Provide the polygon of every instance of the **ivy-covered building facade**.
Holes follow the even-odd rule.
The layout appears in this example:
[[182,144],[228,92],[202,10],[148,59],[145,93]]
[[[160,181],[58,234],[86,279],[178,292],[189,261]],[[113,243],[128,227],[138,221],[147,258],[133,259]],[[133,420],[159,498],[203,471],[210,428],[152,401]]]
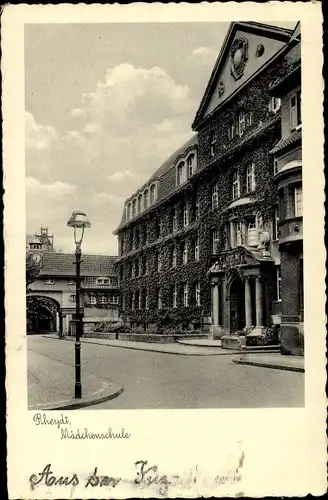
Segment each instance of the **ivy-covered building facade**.
[[162,328],[201,329],[216,338],[245,329],[253,336],[262,335],[268,326],[281,323],[283,294],[282,289],[283,263],[279,233],[278,192],[275,171],[277,158],[272,152],[281,139],[281,103],[283,98],[269,92],[271,88],[290,71],[291,60],[287,56],[293,34],[291,30],[255,23],[238,22],[231,24],[192,125],[195,135],[166,161],[145,184],[125,202],[122,219],[117,231],[119,247],[117,266],[122,298],[122,313],[126,321],[136,328],[147,330]]

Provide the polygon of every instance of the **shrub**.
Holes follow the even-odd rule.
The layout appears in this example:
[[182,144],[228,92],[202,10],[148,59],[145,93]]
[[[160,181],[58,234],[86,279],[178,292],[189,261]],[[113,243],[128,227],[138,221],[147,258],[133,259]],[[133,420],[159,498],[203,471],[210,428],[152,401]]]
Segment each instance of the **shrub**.
[[94,329],[94,332],[109,333],[127,333],[131,332],[131,328],[129,326],[122,322],[118,322],[116,323],[103,321],[101,322],[97,322]]

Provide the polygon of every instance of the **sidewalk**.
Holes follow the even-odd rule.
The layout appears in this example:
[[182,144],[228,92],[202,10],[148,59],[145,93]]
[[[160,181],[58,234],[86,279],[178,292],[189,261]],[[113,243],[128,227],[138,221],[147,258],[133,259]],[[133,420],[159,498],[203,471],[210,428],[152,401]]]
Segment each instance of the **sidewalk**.
[[304,363],[304,357],[300,356],[294,356],[282,355],[278,353],[264,353],[260,352],[256,354],[246,354],[240,355],[232,360],[234,363],[246,365],[256,366],[277,369],[298,372],[305,372]]
[[[30,351],[28,357],[28,410],[53,410],[76,409],[98,404],[116,397],[123,392],[123,388],[106,380],[97,377],[82,370],[82,399],[74,399],[75,370],[74,365],[67,364],[44,356],[36,351]],[[53,375],[49,378],[49,372]]]
[[[238,351],[234,350],[223,349],[216,346],[205,347],[201,347],[197,345],[183,345],[180,343],[170,343],[166,344],[141,342],[135,341],[124,341],[118,340],[102,339],[83,337],[80,342],[107,346],[153,352],[168,354],[192,356],[214,356],[238,354]],[[58,336],[53,334],[43,335],[48,338],[58,338]],[[68,336],[64,339],[71,341],[75,341],[74,337]]]

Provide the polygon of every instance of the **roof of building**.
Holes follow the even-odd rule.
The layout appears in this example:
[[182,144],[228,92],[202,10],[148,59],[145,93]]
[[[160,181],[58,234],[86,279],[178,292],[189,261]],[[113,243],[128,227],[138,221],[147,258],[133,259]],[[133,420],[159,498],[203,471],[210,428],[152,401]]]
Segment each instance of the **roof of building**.
[[[154,181],[158,180],[167,172],[174,166],[179,157],[184,155],[184,154],[188,149],[197,145],[198,143],[198,137],[196,133],[193,136],[174,152],[152,175],[148,180],[129,197],[126,201],[130,200],[137,195],[138,191],[142,191]],[[123,209],[122,217],[118,228],[122,227],[126,221],[127,223],[125,210]],[[157,204],[156,203],[148,208],[150,209]]]
[[[42,266],[40,275],[47,276],[75,276],[76,272],[75,259],[75,254],[53,253],[46,252],[42,254]],[[82,254],[81,271],[81,276],[92,276],[97,277],[101,276],[104,277],[116,275],[114,265],[117,257],[113,256],[96,255]]]
[[293,34],[294,30],[265,24],[256,22],[232,22],[230,25],[213,69],[211,76],[209,80],[192,125],[192,129],[196,130],[203,117],[210,98],[215,88],[218,77],[225,62],[232,41],[237,30],[240,29],[243,31],[252,33],[257,32],[273,38],[278,39],[287,43]]
[[285,149],[294,144],[302,140],[302,131],[300,130],[295,130],[289,137],[282,139],[275,145],[273,149],[271,149],[270,154],[274,154]]

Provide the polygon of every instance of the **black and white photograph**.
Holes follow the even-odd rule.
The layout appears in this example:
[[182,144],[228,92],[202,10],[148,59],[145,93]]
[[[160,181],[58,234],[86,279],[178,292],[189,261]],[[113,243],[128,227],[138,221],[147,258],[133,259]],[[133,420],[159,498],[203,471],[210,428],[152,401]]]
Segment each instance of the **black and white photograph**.
[[301,23],[233,22],[229,23],[45,24],[25,24],[26,210],[26,293],[28,400],[30,409],[92,408],[97,409],[134,409],[299,407],[304,405],[304,352],[301,55]]
[[213,498],[317,496],[327,490],[325,327],[324,169],[322,16],[318,2],[221,2],[190,4],[132,3],[128,5],[8,5],[3,11],[1,49],[4,183],[5,367],[8,497],[29,500],[91,498]]

